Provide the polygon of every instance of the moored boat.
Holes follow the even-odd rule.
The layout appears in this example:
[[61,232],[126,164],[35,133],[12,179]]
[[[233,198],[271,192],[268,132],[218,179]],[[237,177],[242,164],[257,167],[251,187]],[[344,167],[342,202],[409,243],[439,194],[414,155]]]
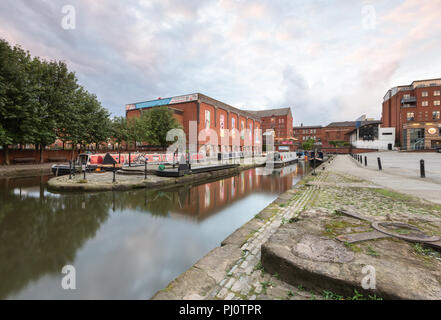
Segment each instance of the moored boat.
[[316,166],[317,166],[323,163],[324,161],[324,156],[323,152],[319,151],[320,152],[310,152],[310,157],[309,155],[308,159],[311,165]]
[[51,170],[51,171],[55,176],[59,176],[64,175],[73,174],[79,171],[84,169],[83,165],[85,168],[86,172],[92,172],[96,170],[98,166],[96,164],[92,164],[90,161],[90,154],[86,153],[81,153],[75,161],[70,164],[56,164],[52,165]]

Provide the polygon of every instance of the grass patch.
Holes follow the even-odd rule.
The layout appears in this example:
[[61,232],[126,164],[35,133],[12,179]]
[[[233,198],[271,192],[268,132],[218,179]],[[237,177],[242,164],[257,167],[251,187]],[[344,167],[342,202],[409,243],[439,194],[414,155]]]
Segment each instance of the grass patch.
[[368,246],[367,251],[366,253],[371,256],[372,256],[376,257],[380,255],[377,251],[376,251],[370,246]]
[[425,257],[431,257],[436,259],[441,260],[441,253],[428,247],[425,247],[418,243],[414,244],[413,243],[414,252],[418,254]]
[[349,249],[354,252],[361,252],[361,248],[358,246],[352,243],[344,242],[344,245]]
[[267,290],[268,288],[273,286],[274,284],[270,281],[263,281],[265,282],[261,282],[262,287],[262,291],[265,295],[267,292]]
[[295,223],[301,220],[300,219],[299,217],[295,217],[290,219],[289,219],[288,223]]
[[333,238],[337,236],[341,233],[338,229],[343,229],[353,227],[358,227],[361,225],[357,224],[350,223],[343,221],[335,221],[325,225],[325,230],[324,235]]
[[324,290],[322,295],[324,299],[329,300],[344,300],[344,297],[335,293],[331,292],[332,291],[328,291]]

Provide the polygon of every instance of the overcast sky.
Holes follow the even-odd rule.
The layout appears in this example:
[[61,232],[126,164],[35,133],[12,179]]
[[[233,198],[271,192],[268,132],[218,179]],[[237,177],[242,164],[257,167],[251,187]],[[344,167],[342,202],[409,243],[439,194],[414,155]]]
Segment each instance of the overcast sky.
[[[48,59],[64,60],[77,75],[81,84],[94,93],[114,115],[124,115],[124,104],[165,97],[200,92],[236,107],[251,109],[291,107],[295,124],[326,124],[331,121],[354,120],[362,114],[377,118],[381,116],[382,97],[390,87],[408,84],[414,80],[441,77],[441,0],[390,0],[386,1],[322,0],[134,0],[0,0],[0,37],[31,51],[35,55]],[[72,5],[75,10],[75,29],[65,29],[62,22],[73,23],[65,17],[73,11],[62,11],[65,5]]]

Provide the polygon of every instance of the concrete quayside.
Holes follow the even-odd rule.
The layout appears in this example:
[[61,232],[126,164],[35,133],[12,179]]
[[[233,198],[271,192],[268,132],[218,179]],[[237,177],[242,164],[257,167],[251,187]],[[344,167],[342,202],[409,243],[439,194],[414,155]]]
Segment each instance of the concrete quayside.
[[[349,156],[337,156],[316,170],[316,176],[308,175],[292,189],[288,190],[248,222],[228,237],[217,247],[155,295],[154,299],[366,299],[441,299],[440,274],[441,254],[426,245],[425,239],[438,239],[441,235],[441,206],[427,200],[418,192],[426,183],[437,192],[441,192],[441,183],[434,186],[430,181],[421,181],[415,187],[417,197],[396,192],[392,189],[398,183],[406,183],[407,193],[412,189],[411,178],[399,176],[378,177],[389,174],[365,169]],[[372,228],[373,222],[377,224],[393,224],[405,227],[392,228],[388,234],[378,235],[378,231]],[[411,234],[424,237],[421,241],[405,241]],[[431,199],[430,193],[425,197]],[[349,215],[341,214],[349,211]]]

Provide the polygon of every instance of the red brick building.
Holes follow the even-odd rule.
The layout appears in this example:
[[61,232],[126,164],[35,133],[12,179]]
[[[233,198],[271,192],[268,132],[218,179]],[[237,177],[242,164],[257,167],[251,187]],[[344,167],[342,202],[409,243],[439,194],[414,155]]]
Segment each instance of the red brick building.
[[261,120],[261,124],[262,132],[264,133],[268,130],[274,130],[275,136],[274,140],[275,150],[280,151],[292,151],[296,150],[295,139],[293,135],[293,119],[291,111],[291,108],[278,108],[280,109],[275,109],[255,111],[248,110],[248,112],[257,115]]
[[319,145],[323,144],[322,143],[323,137],[323,128],[321,125],[309,126],[304,126],[302,123],[301,126],[299,126],[293,127],[293,135],[296,140],[295,144],[299,150],[300,148],[301,150],[301,145],[305,142],[310,139],[314,139],[315,143]]
[[[345,121],[341,122],[333,122],[325,126],[316,125],[310,126],[305,126],[301,125],[293,128],[294,132],[294,137],[298,140],[296,144],[298,149],[302,149],[301,145],[309,139],[314,139],[316,146],[320,146],[322,148],[333,148],[336,146],[330,143],[334,141],[342,142],[348,144],[350,143],[350,134],[355,128],[356,130],[357,122],[355,121]],[[366,125],[366,124],[378,122],[374,120],[366,120],[360,122],[360,125]]]
[[349,143],[350,137],[348,134],[356,128],[356,121],[345,121],[341,122],[332,122],[322,129],[322,148],[329,148],[335,146],[330,144],[331,141],[343,141]]
[[441,123],[440,119],[441,107],[441,79],[430,79],[426,80],[413,81],[410,85],[394,87],[389,90],[383,98],[382,109],[382,121],[383,127],[393,127],[396,131],[396,144],[405,150],[433,149],[441,146]]
[[[197,144],[197,151],[201,150],[205,152],[209,155],[213,155],[221,151],[223,145],[223,152],[238,151],[231,148],[234,139],[234,145],[239,145],[240,151],[257,151],[253,145],[260,149],[262,141],[261,133],[256,135],[256,129],[261,129],[261,119],[256,114],[244,111],[199,93],[187,95],[135,103],[126,105],[126,118],[139,117],[144,111],[154,107],[167,106],[173,113],[183,127],[188,143],[190,135],[190,122],[196,123],[196,131],[199,137]],[[215,131],[217,135],[217,142],[215,137],[211,137],[207,129],[211,129]],[[232,135],[228,138],[228,132],[234,132]]]

